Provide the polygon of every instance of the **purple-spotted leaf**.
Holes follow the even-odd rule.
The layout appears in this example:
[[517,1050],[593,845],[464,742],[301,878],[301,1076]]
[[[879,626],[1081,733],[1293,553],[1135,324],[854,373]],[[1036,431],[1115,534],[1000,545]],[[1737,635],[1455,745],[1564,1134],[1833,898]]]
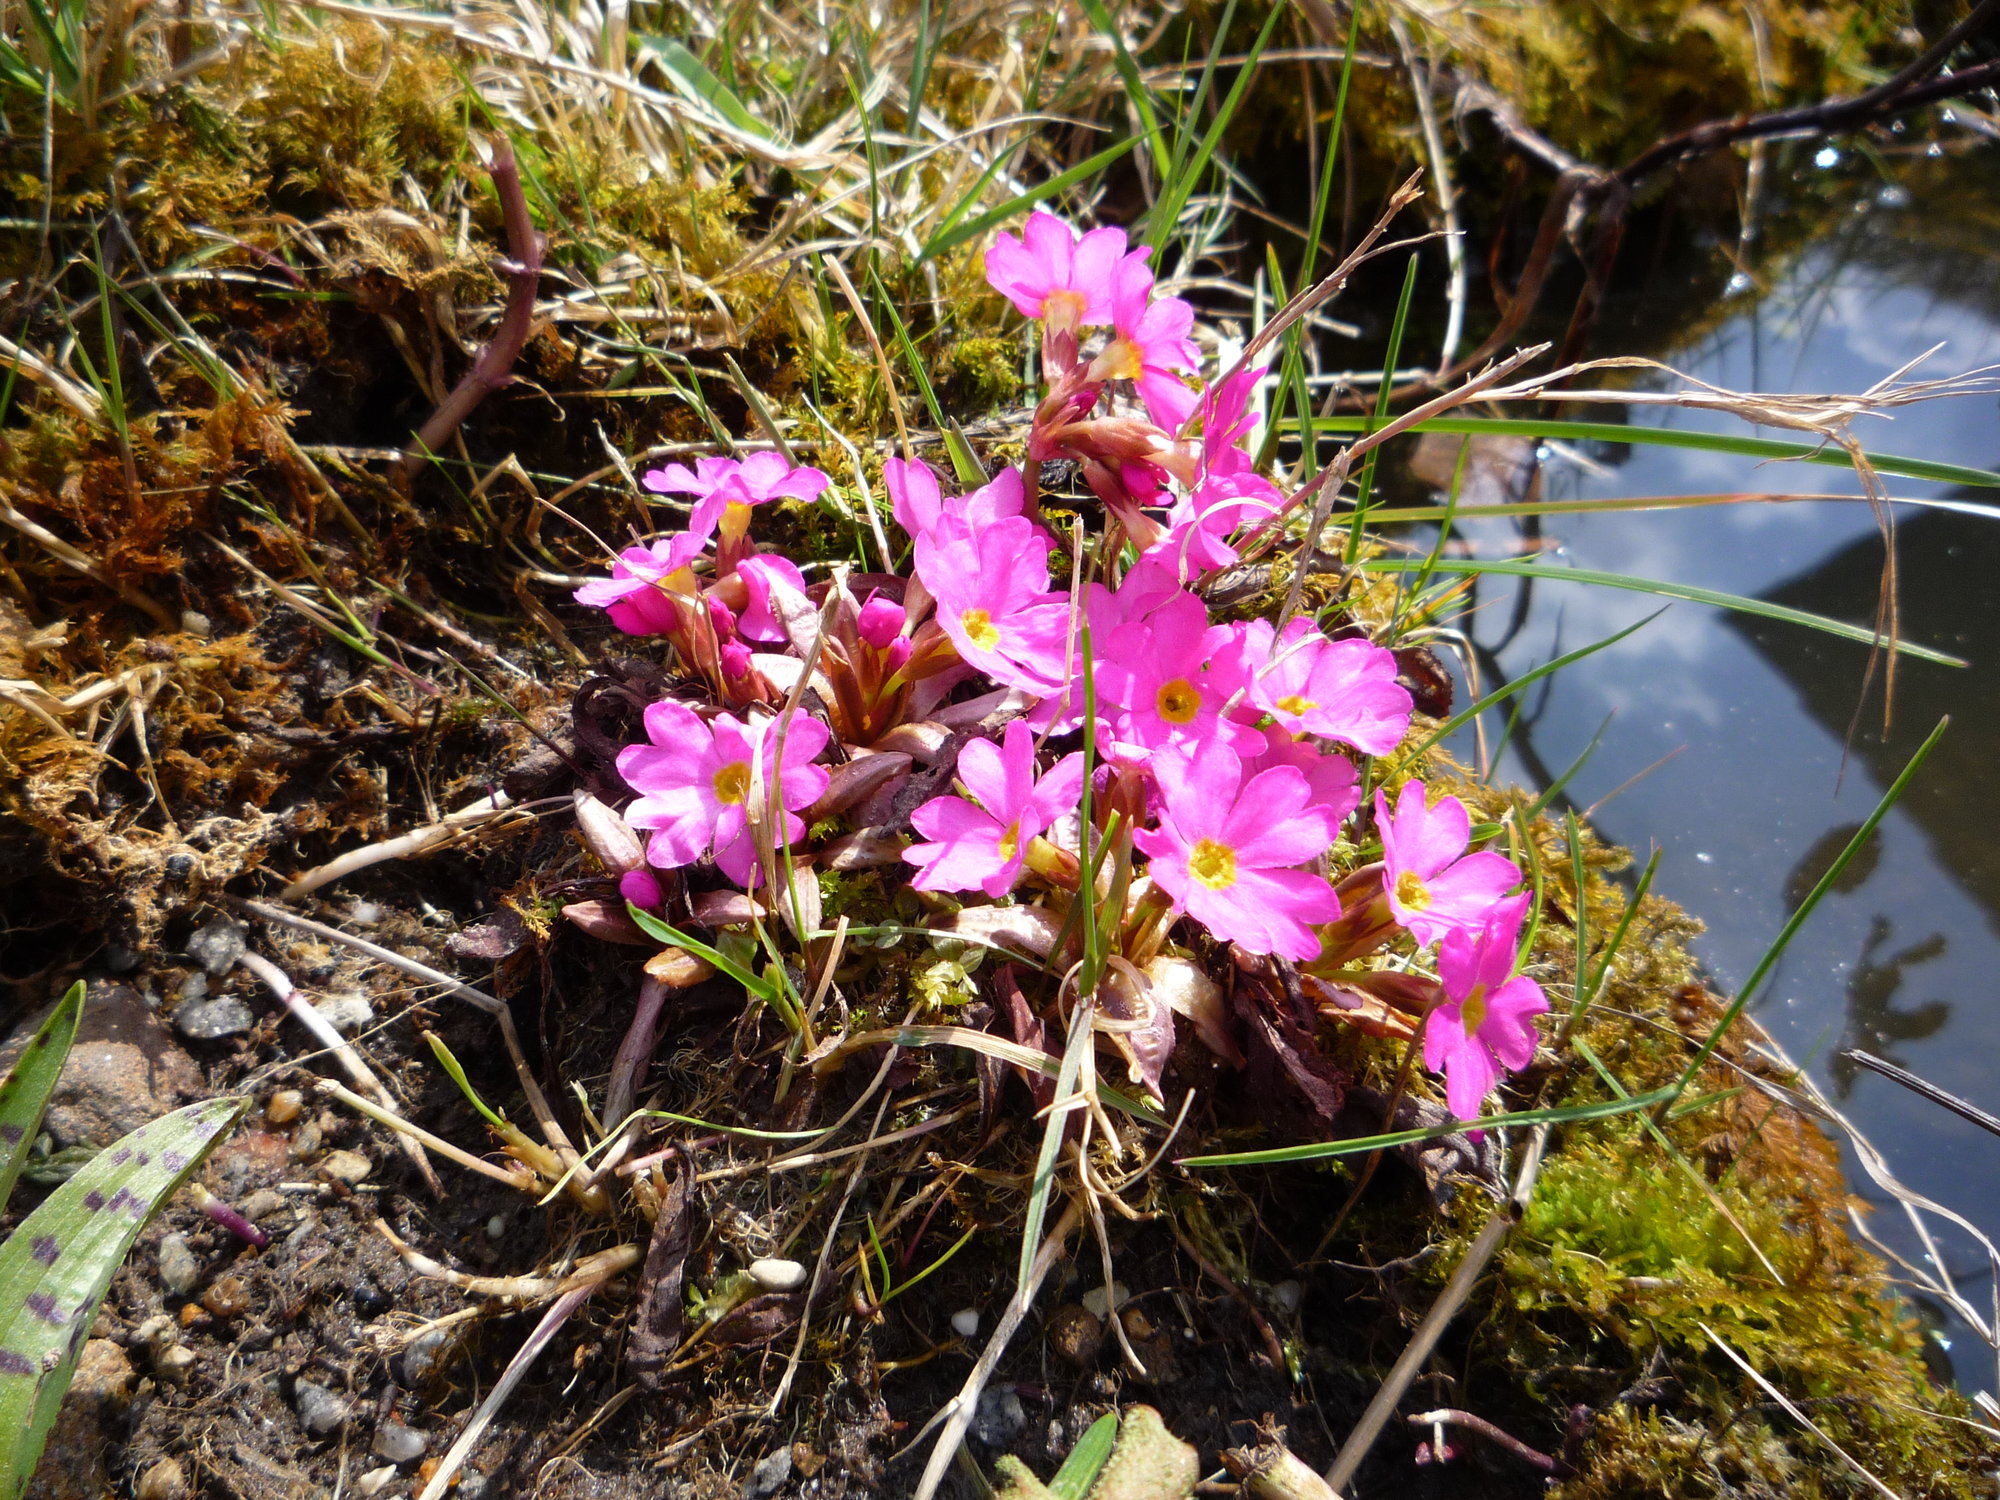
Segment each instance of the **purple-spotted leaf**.
[[0,1085],[0,1207],[5,1204],[30,1151],[76,1035],[83,1005],[85,985],[79,981],[62,997]]
[[99,1154],[27,1216],[0,1248],[0,1500],[18,1500],[31,1477],[108,1284],[154,1210],[182,1185],[248,1106],[248,1099],[220,1098],[189,1106],[139,1127]]

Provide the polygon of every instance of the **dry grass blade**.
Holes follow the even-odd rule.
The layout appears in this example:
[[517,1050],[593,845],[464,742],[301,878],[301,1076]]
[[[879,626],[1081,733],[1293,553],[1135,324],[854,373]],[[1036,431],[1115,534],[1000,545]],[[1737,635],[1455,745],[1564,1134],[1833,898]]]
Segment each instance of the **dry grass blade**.
[[1773,1383],[1760,1373],[1706,1324],[1700,1324],[1701,1329],[1721,1352],[1756,1383],[1777,1405],[1815,1435],[1862,1479],[1886,1500],[1903,1500],[1898,1495],[1837,1443]]

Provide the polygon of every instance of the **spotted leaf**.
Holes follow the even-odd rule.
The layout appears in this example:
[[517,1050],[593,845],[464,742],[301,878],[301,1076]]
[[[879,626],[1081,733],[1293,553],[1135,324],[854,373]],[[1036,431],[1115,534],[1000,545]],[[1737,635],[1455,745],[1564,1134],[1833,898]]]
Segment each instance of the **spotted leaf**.
[[18,1500],[31,1477],[108,1284],[154,1210],[182,1185],[246,1108],[248,1100],[223,1097],[192,1105],[143,1125],[102,1152],[28,1215],[0,1248],[0,1500]]
[[76,982],[58,1003],[0,1085],[0,1205],[4,1205],[22,1169],[38,1132],[77,1031],[85,993],[85,984]]

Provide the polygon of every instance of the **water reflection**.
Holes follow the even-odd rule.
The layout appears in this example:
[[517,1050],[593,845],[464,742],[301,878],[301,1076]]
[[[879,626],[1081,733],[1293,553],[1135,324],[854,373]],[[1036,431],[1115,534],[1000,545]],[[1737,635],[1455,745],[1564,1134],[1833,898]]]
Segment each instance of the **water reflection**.
[[1848,1055],[1848,1049],[1857,1048],[1909,1069],[1910,1065],[1890,1044],[1932,1038],[1950,1018],[1952,1006],[1944,1000],[1928,1000],[1911,1009],[1898,1008],[1896,1001],[1908,967],[1929,962],[1946,954],[1949,943],[1943,933],[1935,933],[1886,957],[1877,957],[1895,930],[1889,918],[1878,914],[1871,919],[1870,930],[1847,985],[1847,1028],[1828,1066],[1837,1098],[1846,1101],[1861,1070]]

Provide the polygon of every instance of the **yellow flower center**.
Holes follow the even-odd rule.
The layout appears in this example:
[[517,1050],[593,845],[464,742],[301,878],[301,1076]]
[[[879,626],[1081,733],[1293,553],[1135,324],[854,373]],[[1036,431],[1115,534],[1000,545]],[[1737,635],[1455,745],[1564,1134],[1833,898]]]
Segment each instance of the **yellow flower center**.
[[1486,987],[1482,984],[1475,984],[1470,994],[1461,1004],[1460,1017],[1465,1034],[1470,1037],[1476,1034],[1483,1025],[1487,1014],[1487,1004]]
[[1121,338],[1113,341],[1097,357],[1090,372],[1096,379],[1109,379],[1138,380],[1143,374],[1143,362],[1140,348],[1129,341]]
[[1002,636],[992,621],[988,611],[981,609],[973,609],[965,612],[961,618],[961,624],[969,640],[977,647],[983,650],[991,650],[996,648]]
[[742,502],[731,500],[726,503],[720,522],[720,531],[725,538],[738,539],[747,534],[751,516],[751,506]]
[[738,761],[724,766],[715,773],[713,779],[713,789],[718,801],[727,804],[739,804],[745,801],[750,785],[750,769],[748,763]]
[[1406,909],[1420,911],[1428,909],[1432,903],[1432,897],[1424,881],[1414,870],[1404,870],[1397,875],[1394,891],[1397,901]]
[[1015,857],[1020,845],[1020,829],[1018,820],[1007,828],[998,841],[998,853],[1003,860],[1010,861]]
[[1319,706],[1318,702],[1297,694],[1291,694],[1276,700],[1276,706],[1280,711],[1292,716],[1301,716]]
[[1184,679],[1177,678],[1161,686],[1156,695],[1156,705],[1159,715],[1170,723],[1185,724],[1193,720],[1199,708],[1200,700],[1198,692]]
[[1065,329],[1079,326],[1087,309],[1087,300],[1082,293],[1069,289],[1053,291],[1044,299],[1043,316],[1052,327]]
[[1212,890],[1224,890],[1234,885],[1237,879],[1236,858],[1232,848],[1204,837],[1195,844],[1188,858],[1189,875]]

